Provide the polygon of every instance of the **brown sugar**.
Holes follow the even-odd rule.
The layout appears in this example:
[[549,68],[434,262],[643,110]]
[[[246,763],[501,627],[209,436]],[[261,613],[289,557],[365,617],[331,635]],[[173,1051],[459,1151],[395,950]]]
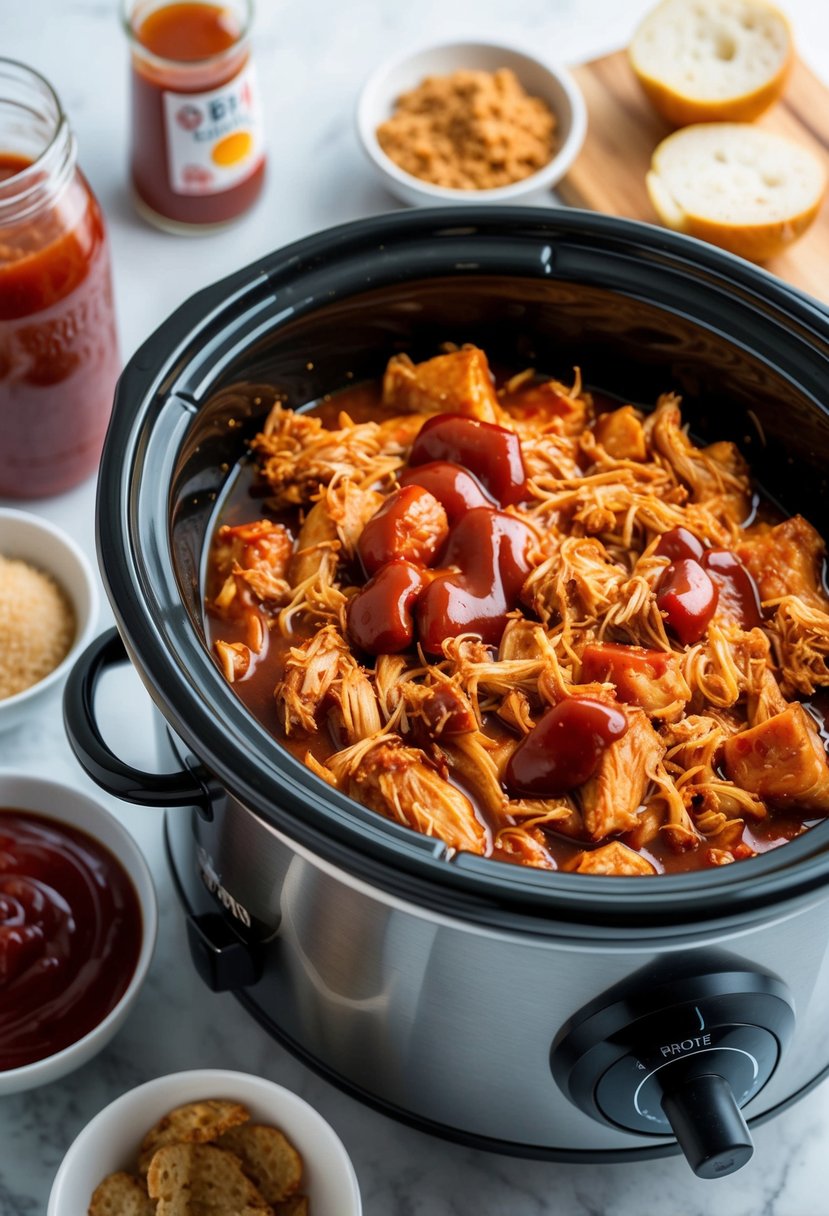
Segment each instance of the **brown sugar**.
[[394,115],[377,128],[377,139],[385,152],[403,171],[438,186],[466,190],[484,190],[511,184],[536,172],[551,160],[555,150],[555,116],[543,100],[528,95],[512,71],[503,67],[492,73],[479,70],[459,70],[450,75],[427,77],[418,87],[399,97]]
[[5,558],[0,554],[0,701],[35,685],[59,665],[70,649],[75,635],[75,616],[67,597],[51,577],[21,560]]

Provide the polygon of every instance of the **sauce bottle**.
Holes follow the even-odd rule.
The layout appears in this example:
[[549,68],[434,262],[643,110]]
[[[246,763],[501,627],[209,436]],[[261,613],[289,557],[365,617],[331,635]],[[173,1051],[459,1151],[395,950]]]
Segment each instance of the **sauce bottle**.
[[226,3],[126,0],[125,23],[131,46],[132,109],[131,178],[138,212],[158,226],[177,233],[202,232],[221,227],[243,214],[259,196],[264,181],[265,159],[261,108],[248,37],[253,12],[252,0],[230,0]]
[[78,484],[97,467],[120,367],[111,280],[109,249],[101,209],[77,165],[75,140],[54,89],[38,73],[17,62],[0,58],[0,496],[22,499],[50,496]]

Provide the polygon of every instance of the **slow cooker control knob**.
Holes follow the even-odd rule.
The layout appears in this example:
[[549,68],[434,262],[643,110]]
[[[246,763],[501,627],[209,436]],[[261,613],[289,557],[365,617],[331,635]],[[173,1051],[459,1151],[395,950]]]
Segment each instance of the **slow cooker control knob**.
[[703,1178],[714,1178],[730,1174],[747,1163],[754,1151],[750,1133],[728,1081],[716,1074],[709,1073],[686,1080],[675,1089],[669,1089],[663,1096],[662,1107],[680,1146],[694,1173]]
[[645,1136],[675,1137],[694,1171],[701,1177],[716,1178],[732,1172],[748,1162],[754,1148],[741,1109],[753,1100],[772,1076],[794,1026],[793,1006],[785,984],[771,976],[755,972],[721,971],[655,985],[652,971],[604,996],[574,1016],[558,1033],[551,1052],[551,1068],[560,1088],[574,1104],[601,1123]]

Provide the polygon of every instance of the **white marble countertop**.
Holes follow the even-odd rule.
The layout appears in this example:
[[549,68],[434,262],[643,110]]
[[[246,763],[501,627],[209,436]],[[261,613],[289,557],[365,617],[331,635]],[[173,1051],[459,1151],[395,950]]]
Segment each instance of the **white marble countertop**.
[[[169,237],[143,224],[132,210],[126,184],[127,58],[114,0],[0,0],[1,52],[38,68],[58,89],[78,138],[81,162],[109,218],[123,356],[127,357],[164,317],[195,290],[284,243],[339,222],[390,209],[398,205],[378,186],[361,157],[352,128],[353,102],[362,79],[381,58],[427,39],[479,35],[533,46],[564,62],[577,62],[626,42],[647,0],[421,0],[412,6],[396,0],[259,0],[256,52],[265,98],[271,168],[263,201],[246,219],[219,236],[194,240]],[[756,1157],[740,1174],[714,1183],[697,1181],[680,1159],[612,1166],[565,1166],[502,1158],[446,1144],[404,1127],[362,1106],[315,1075],[267,1037],[229,996],[208,996],[188,960],[182,916],[175,902],[161,844],[161,813],[109,801],[112,811],[135,833],[151,864],[160,899],[160,937],[150,977],[128,1023],[103,1055],[64,1081],[18,1097],[0,1099],[0,1216],[38,1216],[44,1212],[52,1178],[67,1146],[85,1123],[116,1095],[150,1077],[190,1067],[217,1066],[261,1073],[301,1093],[334,1125],[354,1159],[368,1216],[827,1216],[826,1157],[829,1150],[829,1087],[824,1086],[756,1134]],[[57,705],[31,727],[0,737],[0,766],[58,777],[92,790],[68,749]],[[103,690],[114,738],[135,763],[153,767],[148,698],[134,673],[124,671]],[[829,81],[829,9],[823,0],[785,0],[802,54]],[[93,556],[94,479],[58,499],[27,506],[61,525]],[[105,606],[101,626],[112,620]]]

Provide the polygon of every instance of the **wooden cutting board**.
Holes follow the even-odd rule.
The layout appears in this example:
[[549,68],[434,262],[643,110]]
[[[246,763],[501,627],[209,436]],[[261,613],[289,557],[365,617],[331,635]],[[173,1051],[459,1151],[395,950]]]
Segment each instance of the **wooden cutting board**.
[[[644,183],[653,149],[672,129],[652,110],[629,65],[626,52],[620,51],[583,65],[573,70],[587,102],[589,121],[588,133],[582,152],[566,178],[557,186],[557,193],[566,204],[653,223],[657,222]],[[802,62],[796,61],[782,99],[757,121],[760,126],[790,137],[817,152],[826,166],[829,162],[829,91]],[[810,229],[788,252],[765,265],[767,269],[825,302],[829,301],[829,200]]]

